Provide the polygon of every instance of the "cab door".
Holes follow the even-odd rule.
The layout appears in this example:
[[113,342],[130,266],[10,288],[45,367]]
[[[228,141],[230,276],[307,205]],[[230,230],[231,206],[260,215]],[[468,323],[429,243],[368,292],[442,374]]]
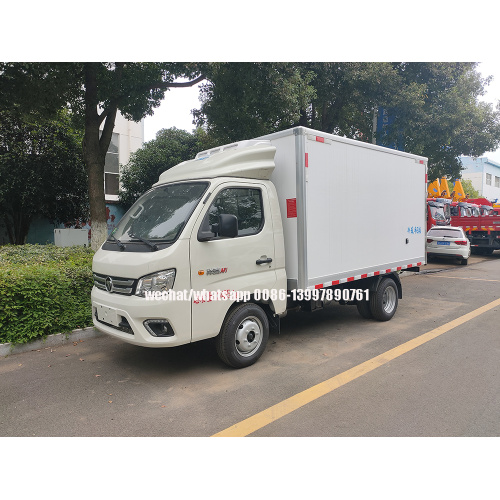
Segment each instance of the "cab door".
[[[258,182],[252,183],[232,182],[219,185],[206,203],[207,207],[200,215],[191,237],[190,249],[191,283],[194,292],[220,292],[220,298],[229,297],[231,292],[246,291],[253,293],[255,289],[264,289],[273,290],[276,286],[275,255],[273,229],[267,189],[266,185]],[[192,341],[217,336],[228,309],[234,301],[228,300],[205,299],[199,300],[195,298],[192,302]],[[211,228],[216,229],[219,214],[229,214],[237,217],[238,225],[238,233],[234,238],[214,236],[205,241],[200,241],[200,229],[205,232]]]

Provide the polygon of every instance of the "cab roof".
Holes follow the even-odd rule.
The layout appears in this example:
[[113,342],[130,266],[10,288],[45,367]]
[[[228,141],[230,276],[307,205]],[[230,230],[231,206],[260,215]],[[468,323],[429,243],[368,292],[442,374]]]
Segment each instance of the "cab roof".
[[162,173],[156,185],[184,180],[219,177],[240,177],[256,179],[269,179],[275,167],[274,158],[276,150],[269,140],[251,140],[227,145],[198,153],[194,159],[179,164]]

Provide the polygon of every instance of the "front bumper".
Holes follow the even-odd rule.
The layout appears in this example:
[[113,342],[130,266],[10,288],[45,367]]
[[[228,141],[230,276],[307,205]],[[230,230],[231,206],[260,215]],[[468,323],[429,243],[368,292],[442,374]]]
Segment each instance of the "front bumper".
[[[148,300],[142,297],[132,296],[126,296],[101,290],[94,286],[91,293],[93,321],[95,328],[102,332],[129,343],[141,346],[154,347],[171,347],[191,343],[191,324],[190,303],[172,303],[162,300],[158,301]],[[155,337],[144,327],[144,320],[157,319],[167,320],[173,330],[173,335],[168,337]],[[100,321],[96,317],[96,313],[99,308]]]

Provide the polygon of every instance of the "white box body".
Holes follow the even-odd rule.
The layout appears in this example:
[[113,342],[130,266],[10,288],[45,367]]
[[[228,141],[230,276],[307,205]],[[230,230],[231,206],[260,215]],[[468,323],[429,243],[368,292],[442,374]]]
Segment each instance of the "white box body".
[[277,149],[275,159],[276,168],[270,178],[277,190],[283,223],[288,288],[304,289],[332,285],[425,264],[427,158],[410,154],[301,127],[264,136]]

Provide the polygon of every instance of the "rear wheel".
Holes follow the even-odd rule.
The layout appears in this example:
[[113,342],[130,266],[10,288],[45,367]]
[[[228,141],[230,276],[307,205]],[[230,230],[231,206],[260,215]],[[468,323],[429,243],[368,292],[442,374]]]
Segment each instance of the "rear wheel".
[[219,334],[216,338],[216,344],[217,352],[221,360],[228,365],[235,368],[241,368],[249,366],[256,362],[260,357],[264,351],[269,337],[269,321],[263,309],[257,305],[252,303],[240,304],[232,310],[226,318]]
[[360,300],[356,302],[357,309],[358,311],[361,316],[366,319],[372,319],[373,315],[370,308],[370,301],[368,300]]
[[380,321],[389,321],[394,315],[398,305],[398,292],[396,283],[391,278],[383,278],[380,282],[377,290],[370,295],[370,309],[374,318]]

